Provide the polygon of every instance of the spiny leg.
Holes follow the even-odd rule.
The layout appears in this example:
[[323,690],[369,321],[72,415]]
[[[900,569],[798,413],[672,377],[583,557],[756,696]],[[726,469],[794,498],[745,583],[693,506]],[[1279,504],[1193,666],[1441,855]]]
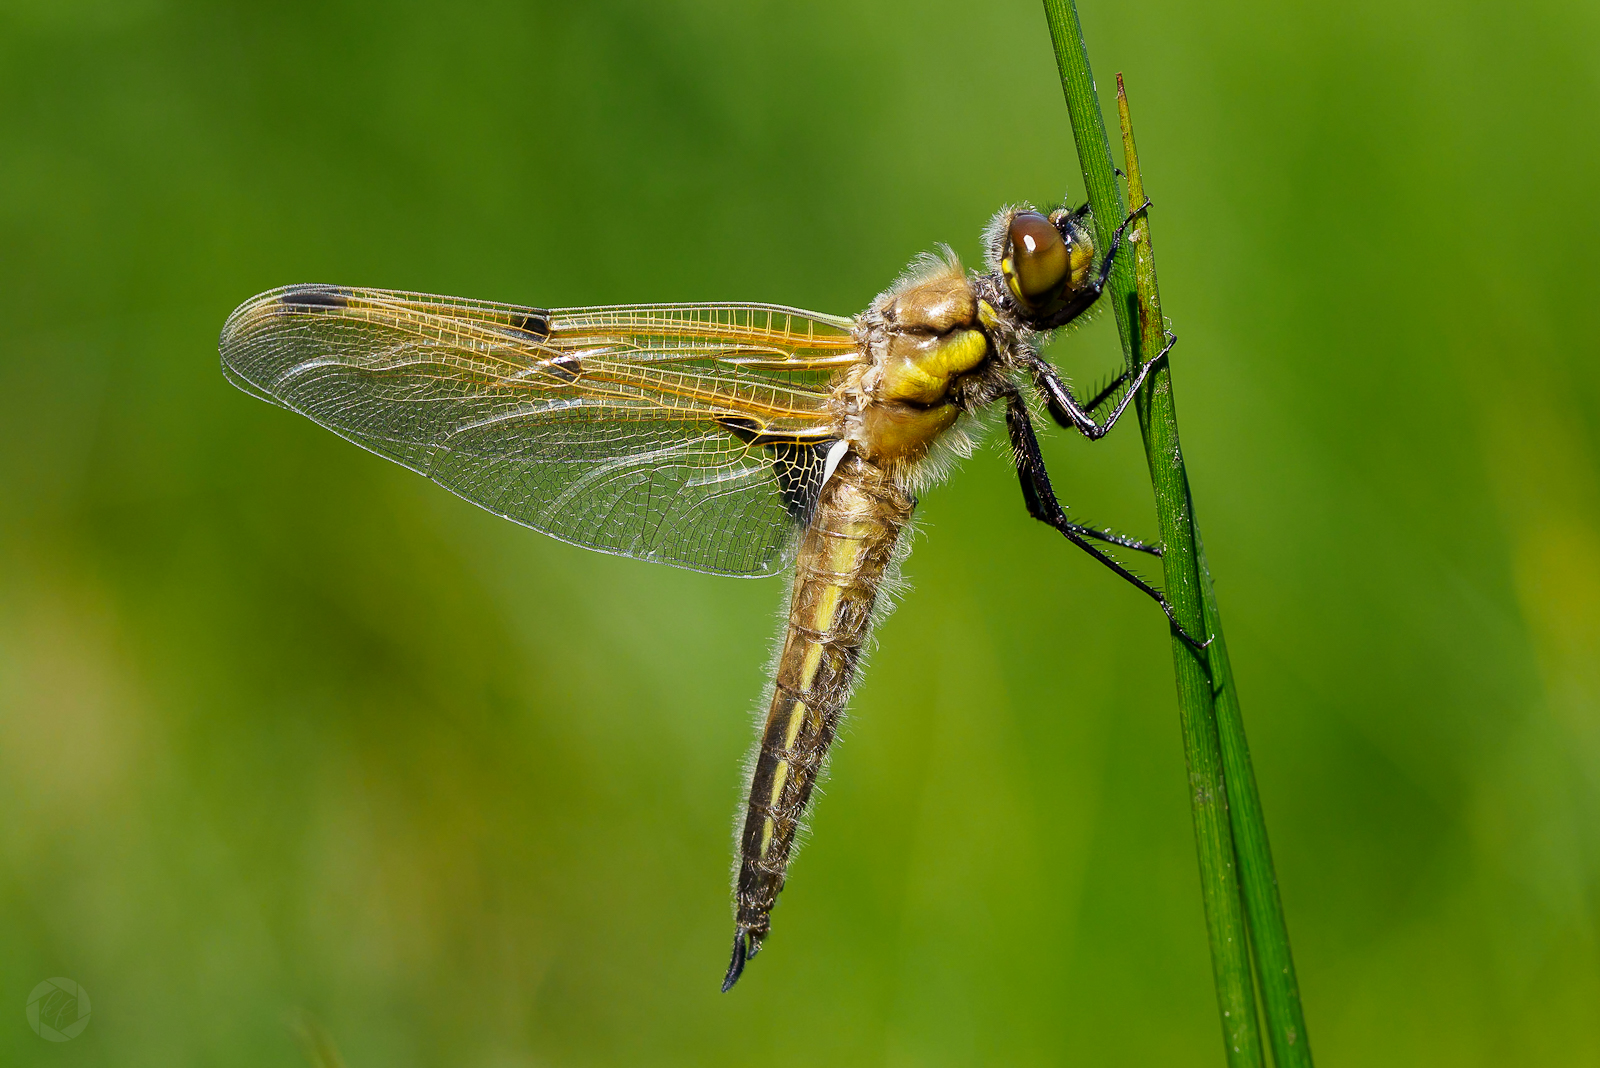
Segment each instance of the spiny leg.
[[[1113,428],[1156,364],[1168,355],[1178,338],[1172,331],[1166,331],[1167,343],[1158,354],[1140,365],[1132,374],[1131,383],[1127,372],[1117,378],[1085,406],[1079,402],[1054,367],[1042,359],[1035,361],[1035,378],[1052,418],[1063,428],[1077,430],[1091,440],[1098,440]],[[1104,424],[1097,424],[1090,413],[1125,383],[1126,391]]]
[[[1098,410],[1106,401],[1120,390],[1134,372],[1125,370],[1112,379],[1094,395],[1092,399],[1082,406],[1084,410],[1092,414]],[[1165,357],[1176,343],[1177,337],[1173,331],[1165,330],[1166,344],[1153,360],[1145,362],[1149,364]]]
[[1063,524],[1079,536],[1159,557],[1162,555],[1162,548],[1108,528],[1097,529],[1068,521]]
[[1097,391],[1093,398],[1082,406],[1086,411],[1093,413],[1104,403],[1120,389],[1130,376],[1131,372],[1125,370],[1109,381],[1104,387]]
[[[1110,379],[1086,402],[1079,402],[1080,407],[1091,416],[1112,397],[1120,392],[1124,385],[1133,374],[1133,371],[1125,370]],[[1163,349],[1163,353],[1169,351],[1172,343],[1175,343],[1175,335],[1170,331],[1166,331],[1169,341],[1168,346]],[[1072,423],[1068,420],[1064,422],[1058,421],[1058,425],[1062,425],[1067,429],[1073,429]],[[1052,410],[1053,419],[1055,414]]]
[[[1092,399],[1081,406],[1091,415],[1096,412],[1112,397],[1122,389],[1134,372],[1125,370],[1116,376],[1094,395]],[[1153,359],[1140,366],[1148,366],[1168,355],[1177,342],[1177,335],[1171,330],[1164,331],[1166,343],[1161,351]],[[1130,395],[1134,389],[1129,389]]]
[[1196,640],[1178,623],[1169,604],[1160,592],[1086,539],[1082,528],[1068,521],[1062,507],[1054,494],[1027,408],[1020,394],[1013,393],[1007,397],[1006,421],[1024,499],[1030,515],[1056,529],[1076,545],[1153,599],[1162,609],[1175,633],[1195,650],[1204,650],[1209,643]]

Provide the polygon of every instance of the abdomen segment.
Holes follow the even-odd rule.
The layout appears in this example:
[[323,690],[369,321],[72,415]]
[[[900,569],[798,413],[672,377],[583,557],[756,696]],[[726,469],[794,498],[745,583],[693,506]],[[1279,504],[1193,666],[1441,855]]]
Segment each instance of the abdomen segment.
[[723,991],[730,989],[770,928],[769,914],[783,885],[797,831],[850,692],[885,577],[894,562],[896,544],[912,513],[912,501],[882,469],[850,453],[824,488],[801,542],[786,632],[774,679],[773,693],[756,758],[739,845],[740,859],[736,890],[736,936]]

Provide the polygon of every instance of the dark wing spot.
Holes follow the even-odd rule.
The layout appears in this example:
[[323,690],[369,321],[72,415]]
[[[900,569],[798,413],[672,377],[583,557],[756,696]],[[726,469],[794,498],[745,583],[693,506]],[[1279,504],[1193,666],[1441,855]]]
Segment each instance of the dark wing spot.
[[820,493],[828,449],[832,442],[819,443],[791,441],[773,443],[766,446],[771,453],[779,494],[786,511],[798,524],[808,523]]
[[568,354],[551,359],[545,366],[553,375],[569,383],[576,381],[583,372],[582,360],[576,355]]
[[768,451],[780,496],[787,512],[800,524],[808,523],[821,489],[828,450],[834,439],[819,440],[766,432],[755,420],[738,416],[720,416],[715,422],[745,444],[764,446]]
[[762,436],[761,428],[755,421],[747,418],[727,416],[717,418],[718,424],[746,444],[756,444]]
[[343,308],[349,305],[349,291],[339,287],[327,286],[305,285],[292,287],[283,293],[279,299],[282,304],[294,307],[316,307]]
[[544,311],[532,311],[526,314],[514,315],[507,329],[511,332],[539,342],[547,340],[550,334],[550,326],[549,313]]

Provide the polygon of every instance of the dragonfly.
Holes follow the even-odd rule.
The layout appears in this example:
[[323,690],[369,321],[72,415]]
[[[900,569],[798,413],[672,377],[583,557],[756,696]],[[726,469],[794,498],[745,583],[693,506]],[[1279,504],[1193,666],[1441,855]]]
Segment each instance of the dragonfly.
[[545,309],[414,293],[316,284],[277,288],[242,303],[227,319],[219,341],[223,372],[243,391],[308,417],[359,446],[404,465],[487,510],[577,546],[723,576],[790,575],[788,601],[743,806],[734,892],[735,937],[721,989],[730,990],[765,941],[801,827],[872,632],[888,609],[919,495],[971,450],[984,413],[1001,406],[1026,510],[1154,599],[1177,634],[1191,644],[1161,592],[1118,561],[1111,546],[1159,556],[1161,547],[1069,520],[1053,489],[1035,432],[1035,410],[1094,441],[1107,433],[1174,342],[1082,402],[1040,350],[1041,342],[1091,309],[1104,289],[1124,233],[1148,201],[1119,224],[1104,255],[1097,255],[1087,210],[1003,208],[984,231],[985,271],[967,271],[950,249],[920,257],[858,316],[843,317],[760,303],[678,303]]

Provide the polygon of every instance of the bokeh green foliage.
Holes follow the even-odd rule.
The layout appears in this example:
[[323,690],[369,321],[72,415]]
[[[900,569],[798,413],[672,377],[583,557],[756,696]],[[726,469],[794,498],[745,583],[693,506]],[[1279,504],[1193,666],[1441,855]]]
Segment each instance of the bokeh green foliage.
[[[1002,202],[1083,196],[1038,4],[257,4],[14,0],[0,9],[0,1012],[4,1064],[303,1064],[285,1019],[314,1019],[350,1065],[1217,1063],[1216,1029],[1164,627],[1155,608],[1027,518],[997,445],[925,497],[908,592],[883,633],[765,952],[731,996],[716,994],[729,936],[730,829],[781,585],[704,577],[578,551],[513,526],[223,383],[214,344],[226,312],[251,293],[292,280],[381,285],[542,304],[753,298],[849,313],[938,240],[975,261],[980,227]],[[1586,313],[1599,282],[1600,9],[1580,3],[1178,4],[1083,6],[1095,69],[1127,72],[1157,224],[1184,445],[1241,687],[1314,1042],[1325,1063],[1495,1065],[1589,1062],[1600,1047],[1600,366]],[[1153,530],[1136,435],[1091,446],[1056,433],[1047,444],[1060,490],[1083,518]],[[27,991],[60,974],[92,992],[93,1024],[67,1046],[46,1046],[25,1027]],[[1118,365],[1107,315],[1053,350],[1082,379]]]

